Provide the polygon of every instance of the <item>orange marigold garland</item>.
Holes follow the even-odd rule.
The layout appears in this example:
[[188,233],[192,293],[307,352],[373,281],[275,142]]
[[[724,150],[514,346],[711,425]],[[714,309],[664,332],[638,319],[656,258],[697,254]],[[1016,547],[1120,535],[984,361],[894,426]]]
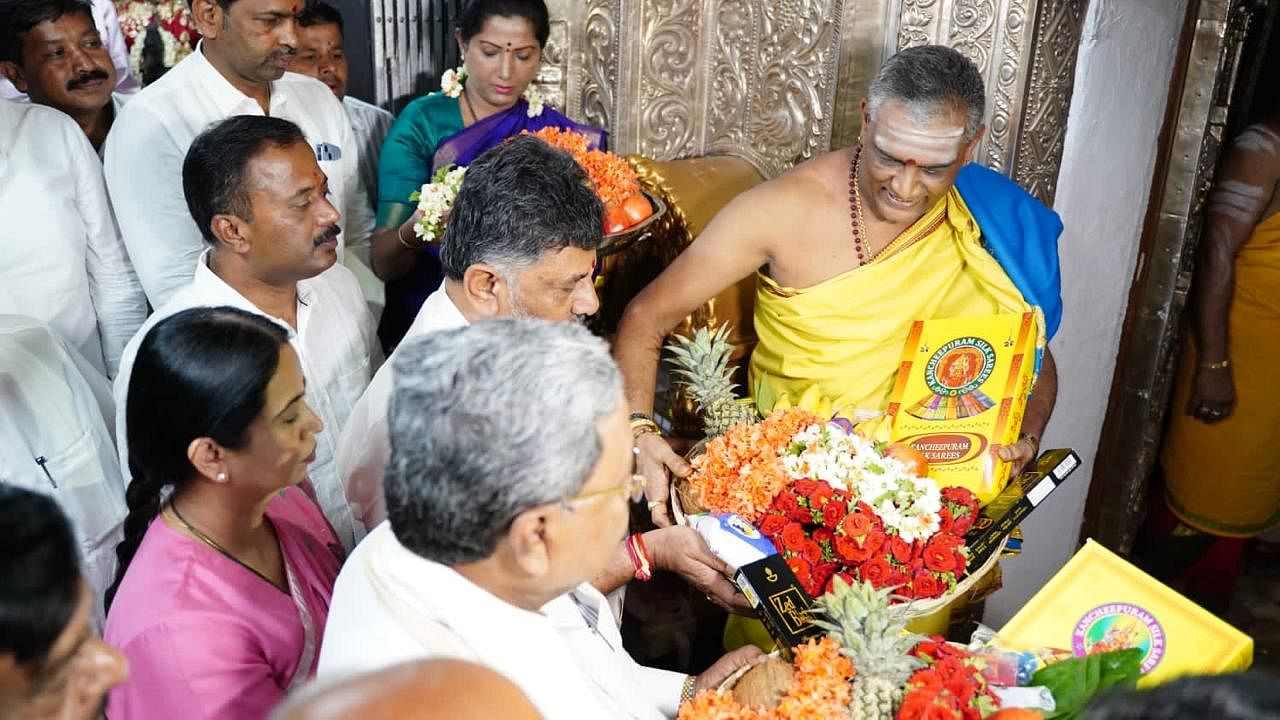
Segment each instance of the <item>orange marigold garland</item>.
[[851,698],[851,680],[854,674],[850,659],[841,653],[837,642],[827,635],[794,648],[795,680],[776,707],[769,709],[745,707],[737,702],[729,691],[705,690],[680,708],[678,720],[821,720],[846,716]]
[[638,175],[625,159],[613,153],[590,148],[587,137],[579,133],[554,127],[546,127],[530,134],[543,140],[553,146],[569,152],[584,170],[595,185],[597,193],[606,207],[621,206],[627,199],[639,191]]
[[757,524],[776,496],[792,481],[783,464],[781,454],[796,433],[819,419],[813,413],[795,407],[776,411],[759,423],[733,425],[725,434],[708,442],[705,453],[692,460],[694,472],[689,481],[704,506],[713,511],[735,513]]

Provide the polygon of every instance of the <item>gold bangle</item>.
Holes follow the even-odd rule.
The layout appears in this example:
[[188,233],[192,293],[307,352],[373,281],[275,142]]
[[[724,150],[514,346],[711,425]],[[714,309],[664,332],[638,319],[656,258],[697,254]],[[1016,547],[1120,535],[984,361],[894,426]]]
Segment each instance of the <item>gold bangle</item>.
[[690,675],[686,677],[686,678],[682,686],[680,697],[680,704],[693,700],[695,695],[696,679],[694,676]]
[[642,434],[651,433],[661,436],[661,430],[657,424],[653,420],[645,418],[635,418],[630,421],[630,426],[634,438]]
[[1217,362],[1200,363],[1199,367],[1203,369],[1218,370],[1225,369],[1230,367],[1230,359],[1224,359]]
[[399,225],[396,229],[397,240],[406,248],[414,251],[421,249],[422,245],[415,245],[405,241],[402,233],[403,225]]

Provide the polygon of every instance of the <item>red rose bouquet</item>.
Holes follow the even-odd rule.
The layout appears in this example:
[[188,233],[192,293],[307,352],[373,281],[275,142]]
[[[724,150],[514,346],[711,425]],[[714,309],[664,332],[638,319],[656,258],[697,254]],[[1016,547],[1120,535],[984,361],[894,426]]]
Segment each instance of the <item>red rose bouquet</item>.
[[961,648],[948,643],[939,636],[916,644],[910,654],[926,663],[925,667],[914,672],[909,680],[896,717],[900,720],[980,720],[996,710],[1000,704],[982,674],[980,661]]

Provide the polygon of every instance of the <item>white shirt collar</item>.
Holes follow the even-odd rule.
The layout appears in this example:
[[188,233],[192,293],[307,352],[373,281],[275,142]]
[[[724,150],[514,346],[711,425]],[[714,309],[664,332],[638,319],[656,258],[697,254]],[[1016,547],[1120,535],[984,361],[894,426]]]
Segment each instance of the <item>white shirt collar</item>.
[[[203,40],[200,40],[195,51],[182,62],[192,62],[194,75],[223,116],[229,117],[236,114],[257,114],[262,111],[257,102],[237,88],[215,67],[209,61],[203,52]],[[272,116],[279,115],[279,111],[286,103],[287,95],[281,84],[272,82],[270,88],[269,110]]]
[[[204,305],[228,305],[259,314],[269,318],[288,330],[291,339],[298,333],[283,320],[265,313],[248,299],[214,272],[208,264],[213,249],[207,248],[200,255],[191,283],[191,292],[196,293]],[[299,311],[299,329],[303,326],[302,314],[309,309],[316,296],[315,290],[311,286],[312,278],[296,283]]]

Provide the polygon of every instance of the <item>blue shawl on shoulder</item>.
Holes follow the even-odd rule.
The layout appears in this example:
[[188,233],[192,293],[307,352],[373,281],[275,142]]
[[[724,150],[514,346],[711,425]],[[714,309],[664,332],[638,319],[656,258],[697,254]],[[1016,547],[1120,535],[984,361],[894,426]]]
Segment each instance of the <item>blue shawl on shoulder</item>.
[[1006,272],[1029,304],[1041,307],[1046,323],[1046,340],[1052,338],[1058,329],[1062,318],[1061,279],[1056,242],[1064,226],[1056,212],[1041,203],[1004,175],[972,162],[960,170],[955,185],[981,230],[984,245]]

